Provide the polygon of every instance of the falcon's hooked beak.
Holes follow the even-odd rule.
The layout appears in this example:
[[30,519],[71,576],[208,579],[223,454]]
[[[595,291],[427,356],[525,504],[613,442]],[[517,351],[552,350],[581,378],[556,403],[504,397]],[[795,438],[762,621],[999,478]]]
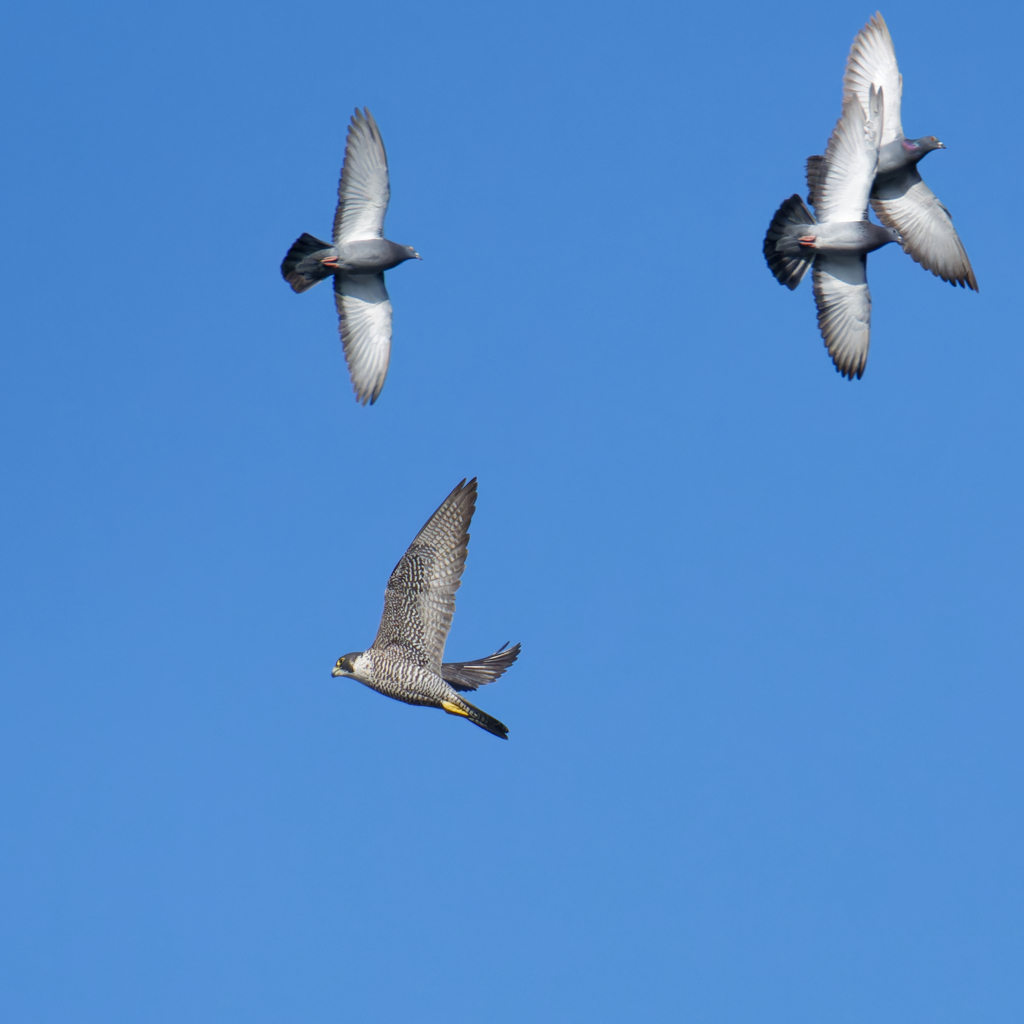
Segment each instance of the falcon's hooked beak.
[[344,675],[344,672],[336,665],[332,670],[331,677],[340,677]]

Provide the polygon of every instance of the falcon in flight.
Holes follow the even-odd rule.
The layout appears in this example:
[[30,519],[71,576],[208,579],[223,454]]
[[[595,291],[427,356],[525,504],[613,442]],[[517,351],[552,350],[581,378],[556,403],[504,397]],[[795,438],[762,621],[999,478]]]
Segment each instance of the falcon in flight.
[[296,293],[306,291],[322,280],[333,276],[340,333],[357,402],[374,404],[382,390],[389,364],[392,328],[392,308],[384,282],[384,272],[409,259],[422,259],[413,248],[384,239],[383,226],[390,195],[387,158],[379,130],[369,109],[356,110],[350,122],[331,244],[304,232],[295,242],[281,264],[281,273]]
[[507,643],[493,654],[479,660],[462,663],[441,663],[455,607],[455,594],[460,585],[467,554],[468,530],[475,507],[477,483],[475,478],[458,484],[419,532],[392,573],[386,589],[384,611],[376,639],[367,651],[348,653],[337,660],[331,676],[352,678],[375,690],[405,703],[439,708],[452,715],[460,716],[498,737],[507,738],[508,728],[467,701],[461,694],[498,679],[518,657],[520,644],[509,648]]

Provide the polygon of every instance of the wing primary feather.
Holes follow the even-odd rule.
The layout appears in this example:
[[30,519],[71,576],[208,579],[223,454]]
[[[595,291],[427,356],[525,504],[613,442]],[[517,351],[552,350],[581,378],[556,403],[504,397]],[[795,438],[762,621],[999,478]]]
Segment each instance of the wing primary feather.
[[475,508],[477,481],[473,478],[458,484],[423,526],[391,574],[385,594],[385,605],[374,648],[401,647],[405,655],[420,665],[440,674],[444,648],[454,612],[456,591],[460,588],[468,547],[469,527]]
[[334,244],[383,237],[383,227],[390,196],[390,190],[387,157],[380,131],[370,111],[366,107],[361,113],[357,107],[349,126],[345,157],[338,189],[338,204],[335,216],[333,238]]

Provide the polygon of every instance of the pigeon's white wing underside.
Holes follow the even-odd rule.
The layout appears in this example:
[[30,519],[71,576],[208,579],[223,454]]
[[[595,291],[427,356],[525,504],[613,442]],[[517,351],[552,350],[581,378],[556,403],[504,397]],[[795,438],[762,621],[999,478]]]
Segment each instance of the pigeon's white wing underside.
[[844,77],[844,96],[856,96],[865,112],[869,112],[869,92],[872,85],[885,94],[885,121],[879,140],[880,147],[902,137],[901,112],[902,78],[899,72],[891,36],[882,15],[878,12],[858,34],[851,48]]
[[813,266],[813,287],[818,313],[819,326],[827,348],[838,371],[849,378],[861,378],[866,364],[870,339],[870,322],[871,300],[866,278],[866,257],[860,254],[840,255],[831,253],[818,255]]
[[463,481],[453,490],[420,531],[391,574],[386,590],[384,612],[373,648],[401,647],[405,657],[440,674],[444,649],[455,608],[455,595],[460,586],[466,559],[470,524],[474,510],[477,490],[475,478],[467,483]]
[[368,109],[363,114],[357,109],[351,120],[346,147],[346,154],[339,186],[339,200],[335,217],[333,239],[335,244],[383,237],[383,226],[390,195],[388,168],[385,150],[377,125]]
[[883,97],[872,96],[872,105],[876,108],[874,120],[868,121],[864,109],[855,97],[847,97],[844,101],[842,114],[830,138],[824,157],[824,168],[814,194],[815,211],[819,222],[849,222],[867,220],[867,207],[878,159],[878,130],[884,115],[881,106]]
[[954,227],[948,211],[923,181],[915,168],[899,181],[883,185],[872,200],[872,205],[881,222],[899,232],[902,237],[905,250],[923,267],[942,279],[955,284],[965,285],[977,291],[978,287],[969,259]]
[[350,374],[357,399],[364,405],[377,399],[384,384],[389,363],[392,329],[392,307],[385,287],[383,274],[351,276],[335,275],[335,296],[339,319],[339,329]]

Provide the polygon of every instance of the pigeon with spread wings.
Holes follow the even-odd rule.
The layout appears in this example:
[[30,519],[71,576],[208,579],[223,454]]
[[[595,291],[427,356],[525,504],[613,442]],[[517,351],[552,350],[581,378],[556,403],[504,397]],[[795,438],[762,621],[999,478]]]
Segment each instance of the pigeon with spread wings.
[[381,394],[389,364],[392,329],[392,308],[384,282],[384,272],[407,260],[422,258],[411,246],[400,245],[384,238],[383,227],[390,196],[387,158],[378,127],[368,109],[356,110],[351,120],[339,188],[332,244],[305,233],[292,245],[281,266],[282,275],[296,292],[303,292],[333,275],[340,334],[357,401],[372,404]]
[[[844,78],[844,98],[855,96],[867,112],[871,88],[882,91],[885,98],[885,121],[880,140],[879,158],[871,193],[871,206],[882,223],[900,232],[906,252],[924,268],[951,284],[978,290],[977,281],[963,245],[954,227],[949,212],[922,180],[917,164],[930,152],[947,147],[933,135],[909,140],[903,133],[901,118],[902,77],[899,71],[890,33],[881,14],[877,13],[858,34],[851,48]],[[811,193],[825,157],[813,156],[807,160],[807,178]]]
[[493,654],[473,662],[441,663],[455,608],[455,593],[459,588],[467,554],[468,530],[475,507],[477,489],[476,478],[458,484],[425,524],[391,574],[386,590],[384,611],[376,639],[367,651],[349,653],[337,660],[331,676],[353,678],[376,691],[409,704],[440,708],[450,714],[460,716],[498,737],[507,738],[508,728],[467,701],[461,694],[498,679],[517,658],[521,647],[505,645]]
[[867,117],[856,97],[846,97],[840,118],[832,134],[810,198],[818,214],[817,221],[797,194],[783,202],[770,224],[762,249],[774,277],[792,290],[796,288],[813,263],[813,285],[820,330],[838,373],[850,379],[862,377],[866,363],[870,339],[871,300],[866,277],[867,254],[889,243],[902,241],[897,231],[870,222],[867,210],[868,198],[877,165],[880,135],[885,117],[884,95],[871,87]]

